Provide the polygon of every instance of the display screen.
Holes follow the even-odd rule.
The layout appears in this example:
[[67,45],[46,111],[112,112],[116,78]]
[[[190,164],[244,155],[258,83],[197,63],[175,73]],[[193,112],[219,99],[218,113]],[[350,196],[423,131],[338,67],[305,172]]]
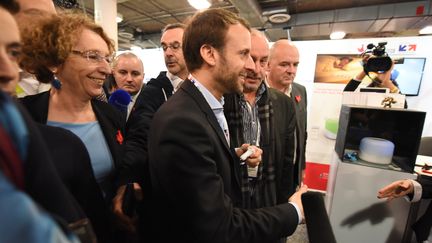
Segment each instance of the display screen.
[[394,69],[398,71],[399,73],[396,79],[396,81],[402,94],[409,96],[417,96],[419,92],[423,74],[426,58],[404,58],[395,64]]

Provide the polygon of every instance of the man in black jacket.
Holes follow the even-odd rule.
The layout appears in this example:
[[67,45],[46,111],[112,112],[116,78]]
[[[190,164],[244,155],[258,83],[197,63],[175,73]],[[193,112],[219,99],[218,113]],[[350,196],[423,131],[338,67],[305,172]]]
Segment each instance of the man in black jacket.
[[304,178],[306,165],[306,152],[307,130],[307,95],[306,88],[302,85],[294,81],[299,63],[299,52],[297,47],[289,40],[278,40],[271,46],[268,67],[268,84],[272,87],[284,93],[291,98],[294,104],[296,116],[296,148],[294,170],[294,185],[296,186],[301,185]]
[[[403,197],[404,196],[408,196],[411,202],[416,202],[423,198],[424,199],[428,199],[432,198],[432,178],[428,176],[420,176],[418,180],[412,180],[408,179],[396,181],[380,189],[377,196],[379,198],[385,198],[389,201],[395,198]],[[419,218],[417,222],[412,225],[413,230],[416,234],[417,241],[420,242],[427,241],[432,225],[431,216],[432,218],[432,203],[430,203],[424,214]]]
[[[292,196],[290,202],[270,207],[255,209],[244,209],[240,207],[240,188],[238,175],[241,162],[239,158],[250,146],[244,143],[236,153],[230,143],[228,127],[223,111],[223,95],[233,92],[242,92],[247,71],[255,68],[250,54],[251,42],[250,30],[247,23],[233,13],[222,9],[210,9],[195,14],[185,31],[183,51],[189,53],[185,57],[188,69],[191,73],[174,96],[161,106],[153,118],[149,135],[149,165],[152,189],[152,200],[146,242],[204,242],[208,243],[249,242],[270,242],[291,234],[302,219],[302,207],[300,197],[307,187]],[[255,151],[245,163],[255,164],[261,160],[261,150],[253,146]]]
[[[164,52],[164,56],[165,64],[168,70],[167,72],[161,72],[157,78],[152,78],[141,91],[136,100],[134,108],[129,117],[126,127],[124,167],[121,172],[121,184],[123,185],[129,182],[138,182],[146,195],[150,189],[149,184],[147,139],[149,127],[154,114],[167,99],[172,96],[175,91],[187,77],[188,73],[184,59],[182,50],[183,34],[185,25],[179,23],[168,25],[163,29],[161,39],[161,45]],[[125,187],[121,186],[118,191],[117,196],[114,200],[114,212],[133,228],[131,221],[124,215],[121,208]]]

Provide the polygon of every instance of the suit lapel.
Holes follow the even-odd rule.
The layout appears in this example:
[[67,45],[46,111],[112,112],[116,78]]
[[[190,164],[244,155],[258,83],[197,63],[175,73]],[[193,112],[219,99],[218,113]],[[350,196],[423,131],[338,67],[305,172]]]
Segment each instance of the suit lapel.
[[239,165],[239,160],[235,153],[234,149],[230,148],[223,132],[213,112],[202,94],[194,84],[189,80],[185,80],[180,88],[180,89],[184,91],[192,97],[200,108],[201,110],[206,116],[208,122],[215,132],[223,144],[224,147],[231,158],[228,163],[230,163],[233,171],[232,177],[235,178],[236,183],[240,188],[240,181],[239,174],[240,176]]
[[189,94],[192,96],[192,97],[196,102],[202,111],[206,114],[207,120],[222,142],[227,150],[230,150],[229,146],[227,142],[224,134],[213,112],[202,94],[190,80],[184,80],[186,84],[181,87],[182,88]]
[[[105,139],[111,153],[115,166],[118,168],[120,160],[119,156],[118,158],[119,153],[117,151],[119,145],[115,143],[117,142],[116,137],[118,133],[123,133],[121,126],[115,127],[119,124],[112,124],[111,119],[105,117],[111,115],[109,112],[104,112],[102,107],[97,104],[97,101],[93,100],[92,100],[91,104],[94,112],[96,116],[98,122],[100,126]],[[115,130],[118,129],[117,131]]]

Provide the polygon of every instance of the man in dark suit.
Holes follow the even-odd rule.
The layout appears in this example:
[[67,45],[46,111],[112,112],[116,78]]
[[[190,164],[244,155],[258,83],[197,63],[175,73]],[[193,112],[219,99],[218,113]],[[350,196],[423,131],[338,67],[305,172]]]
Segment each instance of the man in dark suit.
[[304,175],[304,171],[306,167],[305,155],[307,135],[307,96],[305,87],[294,82],[294,81],[299,63],[299,53],[297,47],[293,45],[293,43],[287,40],[279,40],[271,46],[268,66],[269,70],[268,77],[268,84],[272,87],[286,94],[293,100],[295,109],[297,122],[296,127],[296,143],[294,183],[295,186],[301,185]]
[[[183,41],[183,52],[189,54],[185,56],[187,67],[191,74],[188,80],[184,81],[180,88],[156,113],[152,122],[149,137],[149,164],[152,187],[152,215],[147,218],[149,222],[148,238],[156,242],[204,242],[208,243],[241,242],[268,242],[292,234],[302,218],[301,194],[306,190],[306,186],[290,198],[291,202],[271,207],[252,210],[238,208],[240,201],[239,169],[241,161],[237,157],[247,150],[248,145],[244,145],[235,152],[229,145],[229,131],[223,112],[223,95],[232,92],[241,92],[247,70],[254,69],[253,63],[250,56],[251,40],[248,24],[233,13],[222,9],[210,9],[194,15],[185,30]],[[256,163],[260,161],[261,151],[255,147],[255,151],[246,163]]]
[[[428,176],[420,176],[418,180],[412,180],[408,179],[396,181],[380,189],[377,196],[379,198],[385,198],[389,201],[393,199],[405,196],[409,198],[411,202],[417,202],[421,199],[428,199],[432,198],[432,177]],[[416,235],[417,242],[423,242],[427,240],[431,230],[432,224],[432,203],[430,203],[424,214],[411,226]]]
[[[152,78],[142,89],[137,98],[133,109],[126,124],[125,151],[121,173],[121,179],[119,188],[114,203],[114,213],[133,229],[134,225],[128,216],[124,215],[122,208],[123,199],[126,183],[135,182],[136,191],[139,191],[137,182],[148,197],[149,196],[150,182],[148,171],[148,154],[147,143],[149,127],[155,113],[164,102],[173,95],[174,92],[187,77],[188,73],[183,55],[182,46],[182,41],[185,25],[178,23],[168,25],[162,30],[161,43],[164,55],[165,64],[168,71],[160,72],[157,78]],[[143,204],[138,211],[145,208]]]

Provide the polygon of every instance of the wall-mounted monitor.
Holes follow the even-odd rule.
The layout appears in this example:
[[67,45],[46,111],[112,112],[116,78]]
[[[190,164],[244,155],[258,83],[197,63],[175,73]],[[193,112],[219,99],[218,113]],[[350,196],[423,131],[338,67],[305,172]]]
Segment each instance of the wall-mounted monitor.
[[403,58],[396,63],[393,70],[397,70],[399,73],[396,79],[396,81],[402,94],[409,96],[418,96],[420,88],[424,69],[426,58],[421,58],[407,57]]

